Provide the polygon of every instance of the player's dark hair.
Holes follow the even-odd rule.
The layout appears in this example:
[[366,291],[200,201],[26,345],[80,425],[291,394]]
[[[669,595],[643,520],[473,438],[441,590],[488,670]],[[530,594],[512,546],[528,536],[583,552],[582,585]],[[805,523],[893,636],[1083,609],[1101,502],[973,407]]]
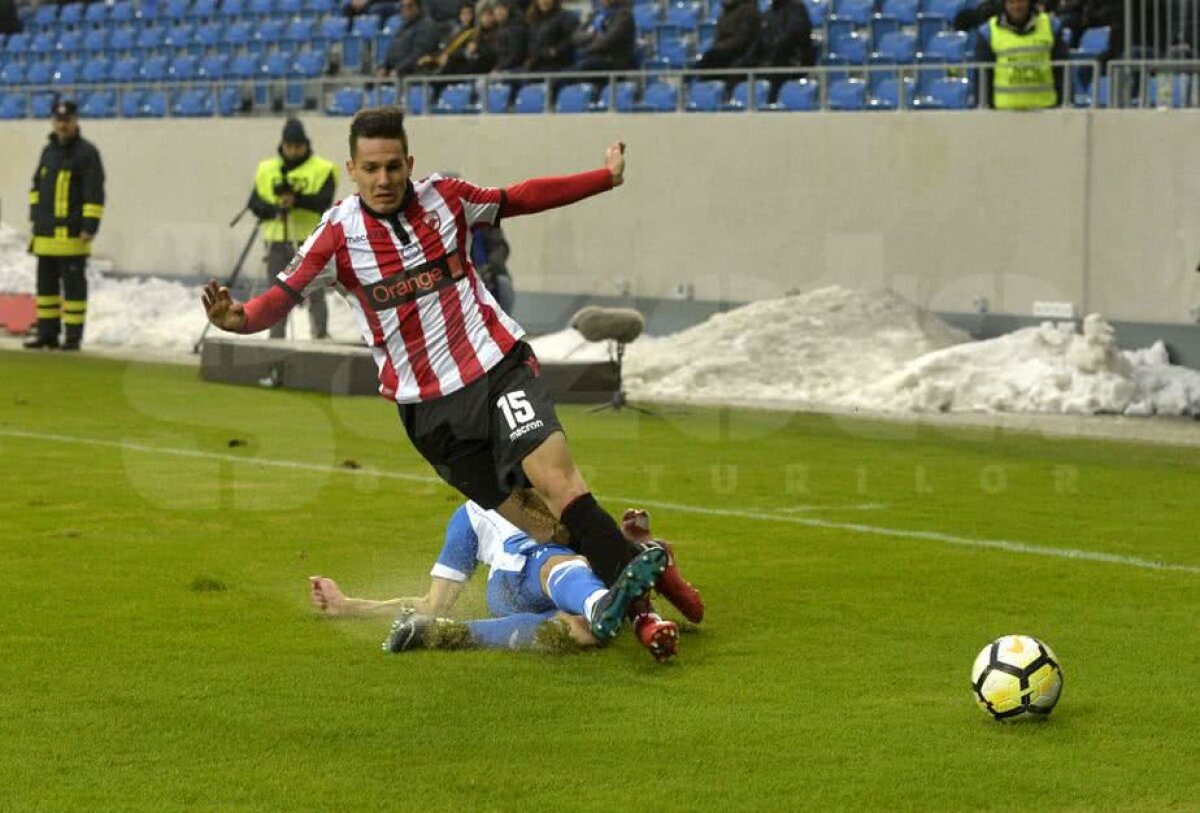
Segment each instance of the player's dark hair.
[[351,124],[349,136],[350,155],[352,159],[357,155],[357,139],[362,138],[374,138],[397,139],[401,141],[406,155],[408,151],[408,144],[404,126],[404,111],[395,105],[361,109],[354,117]]

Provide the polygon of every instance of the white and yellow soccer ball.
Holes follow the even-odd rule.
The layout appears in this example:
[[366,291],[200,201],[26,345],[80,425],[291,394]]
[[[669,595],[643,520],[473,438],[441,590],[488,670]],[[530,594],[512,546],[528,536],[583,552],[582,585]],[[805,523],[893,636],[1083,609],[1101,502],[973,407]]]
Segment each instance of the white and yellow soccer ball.
[[971,673],[972,690],[979,706],[997,720],[1043,718],[1050,713],[1058,701],[1062,691],[1063,679],[1060,662],[1048,645],[1033,637],[1025,635],[1009,635],[1000,638],[987,645],[976,658]]

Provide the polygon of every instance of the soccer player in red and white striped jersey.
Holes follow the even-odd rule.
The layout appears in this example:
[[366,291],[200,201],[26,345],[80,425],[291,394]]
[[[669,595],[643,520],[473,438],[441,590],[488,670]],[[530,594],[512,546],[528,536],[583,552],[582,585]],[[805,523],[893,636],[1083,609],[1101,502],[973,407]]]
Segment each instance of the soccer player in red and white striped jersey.
[[615,521],[597,504],[575,464],[523,329],[495,303],[469,262],[470,227],[567,205],[621,185],[625,176],[624,143],[609,146],[602,168],[573,175],[533,179],[504,188],[485,188],[437,175],[414,182],[402,112],[397,107],[362,110],[351,124],[348,170],[358,192],[333,206],[269,291],[242,304],[214,281],[206,286],[202,300],[212,324],[240,334],[260,331],[282,319],[308,292],[332,286],[351,303],[365,341],[376,357],[381,395],[397,403],[408,437],[444,480],[484,508],[493,509],[532,534],[545,533],[527,511],[523,490],[532,485],[611,591],[590,620],[597,639],[615,635],[628,604],[643,595],[668,564],[662,550],[638,550],[625,541]]

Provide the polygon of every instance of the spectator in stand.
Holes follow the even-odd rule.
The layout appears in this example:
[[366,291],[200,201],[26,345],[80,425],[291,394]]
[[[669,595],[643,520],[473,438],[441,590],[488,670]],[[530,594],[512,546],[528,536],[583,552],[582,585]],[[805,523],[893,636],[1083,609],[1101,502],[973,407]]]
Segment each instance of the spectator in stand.
[[1078,47],[1082,34],[1089,28],[1108,26],[1111,30],[1109,48],[1100,58],[1103,64],[1117,55],[1123,42],[1124,9],[1122,4],[1116,0],[1062,0],[1055,11],[1065,27],[1069,29],[1071,33],[1068,45],[1072,48]]
[[499,1],[494,8],[496,23],[496,61],[494,67],[494,71],[505,72],[520,70],[525,63],[528,47],[528,29],[521,14],[513,13],[511,2]]
[[715,39],[710,49],[702,55],[696,66],[701,69],[708,69],[732,67],[747,67],[753,65],[760,29],[760,14],[756,0],[723,0],[721,12],[717,22]]
[[445,33],[457,28],[456,23],[463,0],[428,0],[426,8],[428,14],[438,27],[440,33]]
[[569,67],[574,63],[573,37],[577,21],[574,16],[562,9],[560,0],[536,0],[527,13],[529,46],[524,69],[530,72],[545,72],[558,71]]
[[343,8],[344,13],[347,18],[347,30],[352,26],[355,17],[371,14],[378,15],[381,26],[391,16],[397,12],[397,0],[349,0]]
[[390,43],[384,63],[376,72],[381,76],[394,75],[401,78],[416,71],[421,58],[436,52],[438,44],[438,31],[433,21],[424,14],[421,0],[400,0],[399,6],[403,24]]
[[990,19],[1003,11],[1003,0],[983,0],[975,5],[965,7],[958,12],[953,21],[954,30],[965,31],[971,31],[986,23]]
[[1031,0],[1004,0],[1003,10],[978,29],[975,62],[995,63],[995,69],[980,72],[986,76],[991,95],[988,103],[997,109],[1030,110],[1054,107],[1060,104],[1059,90],[1062,86],[1062,68],[1052,68],[1052,62],[1069,59],[1069,52],[1061,33],[1061,23],[1046,13],[1034,8]]
[[474,37],[462,48],[450,55],[441,71],[442,74],[486,74],[496,66],[497,58],[498,30],[494,6],[484,2],[477,8],[477,23]]
[[0,34],[7,35],[21,32],[23,27],[17,11],[16,0],[0,0]]
[[[812,32],[811,18],[806,6],[799,0],[772,0],[770,7],[763,15],[758,41],[757,64],[763,67],[780,68],[798,66],[812,66],[816,60],[811,38]],[[775,102],[780,86],[787,80],[797,78],[796,75],[777,74],[770,76],[770,101]]]
[[584,55],[575,68],[581,71],[629,70],[635,68],[635,54],[636,34],[634,20],[627,0],[601,0],[604,12],[598,27],[585,32],[579,43]]
[[459,8],[456,25],[446,38],[444,47],[438,53],[421,57],[418,61],[418,68],[425,72],[436,73],[443,73],[445,68],[452,56],[462,51],[469,43],[473,42],[477,34],[475,9],[472,2],[463,2]]

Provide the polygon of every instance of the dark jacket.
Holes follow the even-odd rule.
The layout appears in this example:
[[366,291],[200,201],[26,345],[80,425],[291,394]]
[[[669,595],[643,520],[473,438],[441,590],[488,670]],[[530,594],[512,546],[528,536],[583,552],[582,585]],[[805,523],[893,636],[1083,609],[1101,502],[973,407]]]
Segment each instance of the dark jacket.
[[[100,154],[93,144],[80,136],[62,145],[52,134],[43,151],[33,177],[30,194],[30,219],[34,236],[33,253],[43,256],[79,256],[89,254],[90,248],[78,238],[84,232],[95,235],[98,231],[105,201],[105,176]],[[56,215],[56,210],[65,211],[66,215]]]
[[573,15],[561,9],[557,9],[546,15],[541,15],[534,6],[529,21],[529,44],[525,66],[527,70],[535,72],[557,70],[571,66],[574,60],[573,44],[572,40],[577,21]]
[[753,60],[760,29],[760,15],[756,0],[725,0],[722,5],[722,10],[717,22],[715,37],[712,47],[703,55],[703,62],[717,67],[749,65]]
[[528,30],[524,20],[520,18],[514,10],[506,22],[502,25],[497,26],[496,43],[496,55],[495,70],[516,70],[521,68],[525,63],[528,47]]
[[758,44],[757,61],[759,65],[770,67],[786,67],[796,65],[810,66],[814,64],[814,55],[811,37],[812,33],[811,17],[804,3],[797,0],[773,0],[771,6],[762,16]]
[[442,71],[443,74],[482,74],[490,72],[496,64],[497,50],[498,28],[494,26],[488,29],[478,28],[472,42],[450,54]]
[[635,24],[631,10],[623,0],[617,0],[609,9],[603,20],[599,31],[585,48],[586,57],[601,57],[613,69],[629,69],[634,68],[636,36]]
[[[978,28],[975,50],[974,61],[984,63],[995,63],[996,56],[991,46],[990,20]],[[1057,20],[1052,20],[1054,39],[1051,55],[1052,61],[1065,61],[1069,59],[1069,49],[1062,37],[1062,26]],[[1019,33],[1032,30],[1039,13],[1036,8],[1032,8],[1029,17],[1023,25],[1016,26],[1009,22],[1003,11],[997,15],[1001,25]],[[1056,66],[1053,71],[1057,105],[1062,105],[1061,91],[1063,83],[1063,69]],[[994,80],[994,70],[982,70],[989,92],[986,102],[989,107],[994,106],[992,91]]]
[[10,34],[22,31],[22,27],[17,10],[15,0],[0,0],[0,34]]
[[438,49],[439,33],[436,25],[428,16],[420,16],[397,31],[389,46],[384,66],[388,70],[402,76],[412,73],[421,57],[435,53]]

